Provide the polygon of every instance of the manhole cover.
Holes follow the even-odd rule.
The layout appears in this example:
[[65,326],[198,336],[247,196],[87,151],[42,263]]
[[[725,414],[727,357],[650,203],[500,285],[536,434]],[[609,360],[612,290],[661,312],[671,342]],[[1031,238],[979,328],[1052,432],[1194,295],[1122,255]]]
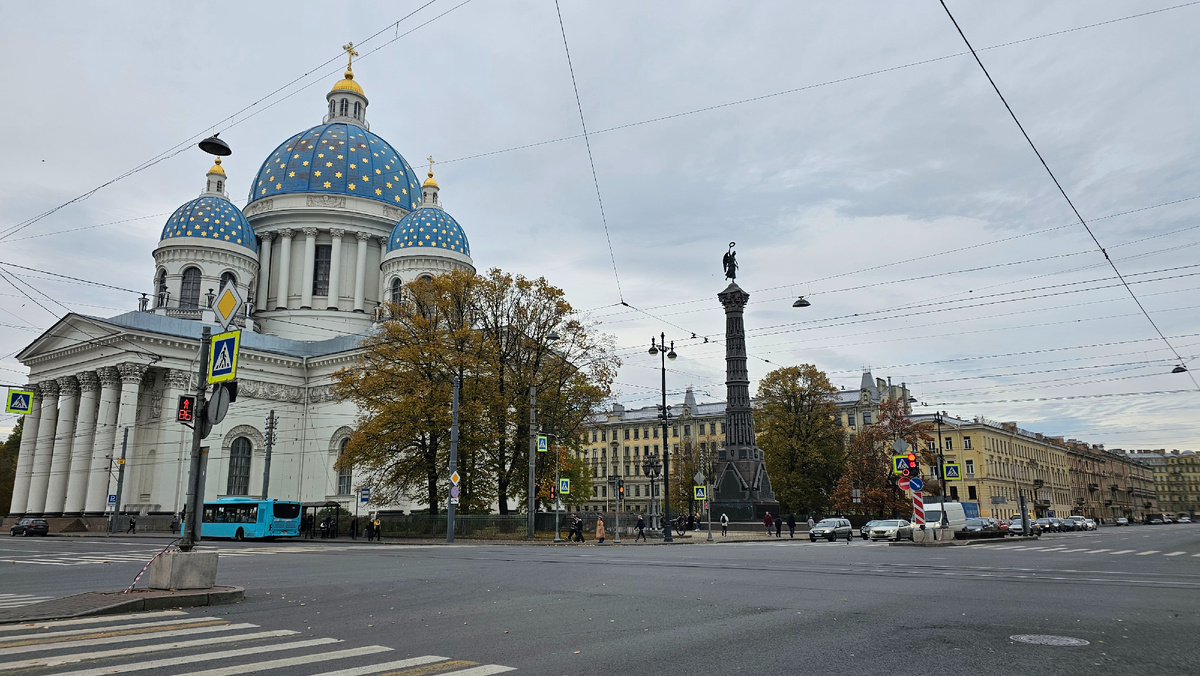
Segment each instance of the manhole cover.
[[1052,635],[1023,634],[1010,636],[1010,639],[1015,641],[1032,644],[1054,646],[1084,646],[1089,645],[1089,641],[1073,637]]

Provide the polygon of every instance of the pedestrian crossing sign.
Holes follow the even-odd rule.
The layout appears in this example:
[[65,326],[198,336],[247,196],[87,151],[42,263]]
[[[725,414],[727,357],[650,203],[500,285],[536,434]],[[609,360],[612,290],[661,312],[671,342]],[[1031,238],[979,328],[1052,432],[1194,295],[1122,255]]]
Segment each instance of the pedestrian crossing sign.
[[707,500],[707,490],[706,486],[698,485],[693,487],[694,493],[694,497],[696,501],[703,501]]
[[945,479],[949,481],[954,480],[961,480],[961,468],[959,464],[955,463],[946,463],[943,465],[944,471]]
[[208,383],[214,383],[234,380],[236,375],[240,338],[240,331],[233,331],[212,336],[210,346],[208,376]]
[[32,414],[32,402],[34,394],[32,391],[25,390],[9,389],[5,412],[26,415]]
[[537,452],[546,452],[548,449],[548,439],[546,435],[539,435],[537,438]]
[[911,469],[907,459],[907,455],[892,455],[893,468],[893,472],[900,475],[904,470]]
[[559,491],[560,495],[566,495],[570,494],[570,479],[566,478],[559,478]]

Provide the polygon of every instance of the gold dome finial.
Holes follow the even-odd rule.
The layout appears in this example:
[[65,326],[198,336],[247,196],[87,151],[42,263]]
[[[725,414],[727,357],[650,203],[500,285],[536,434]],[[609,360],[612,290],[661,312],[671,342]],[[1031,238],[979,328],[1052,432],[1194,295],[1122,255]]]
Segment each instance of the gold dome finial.
[[216,156],[215,163],[208,173],[211,174],[216,174],[225,177],[226,175],[225,171],[221,166],[221,158]]
[[429,161],[430,167],[429,165],[428,177],[424,183],[423,182],[423,187],[439,187],[433,177],[434,176],[433,171],[434,159],[431,155],[426,159]]
[[347,69],[344,74],[344,79],[336,83],[331,90],[336,91],[351,91],[365,97],[365,94],[360,86],[354,80],[354,75],[352,71],[353,58],[360,54],[354,49],[353,42],[351,42],[341,48],[347,53],[348,59]]

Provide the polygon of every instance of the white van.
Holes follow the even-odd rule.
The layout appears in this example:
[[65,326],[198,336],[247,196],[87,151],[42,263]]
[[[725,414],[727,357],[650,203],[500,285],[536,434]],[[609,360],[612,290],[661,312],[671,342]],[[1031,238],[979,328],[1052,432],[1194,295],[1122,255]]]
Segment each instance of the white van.
[[[927,530],[939,530],[945,527],[948,537],[950,533],[956,533],[965,530],[967,518],[967,514],[962,503],[956,502],[948,502],[944,503],[925,503],[925,521]],[[939,534],[936,539],[944,539]]]

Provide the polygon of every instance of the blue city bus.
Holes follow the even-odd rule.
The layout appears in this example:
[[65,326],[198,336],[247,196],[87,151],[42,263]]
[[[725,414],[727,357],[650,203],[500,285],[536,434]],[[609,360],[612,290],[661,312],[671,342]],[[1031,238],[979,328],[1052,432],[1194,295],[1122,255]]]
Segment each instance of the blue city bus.
[[227,497],[204,503],[201,530],[201,538],[230,538],[239,541],[245,539],[272,539],[278,537],[298,537],[302,505],[298,502],[269,499],[263,500],[253,498]]

